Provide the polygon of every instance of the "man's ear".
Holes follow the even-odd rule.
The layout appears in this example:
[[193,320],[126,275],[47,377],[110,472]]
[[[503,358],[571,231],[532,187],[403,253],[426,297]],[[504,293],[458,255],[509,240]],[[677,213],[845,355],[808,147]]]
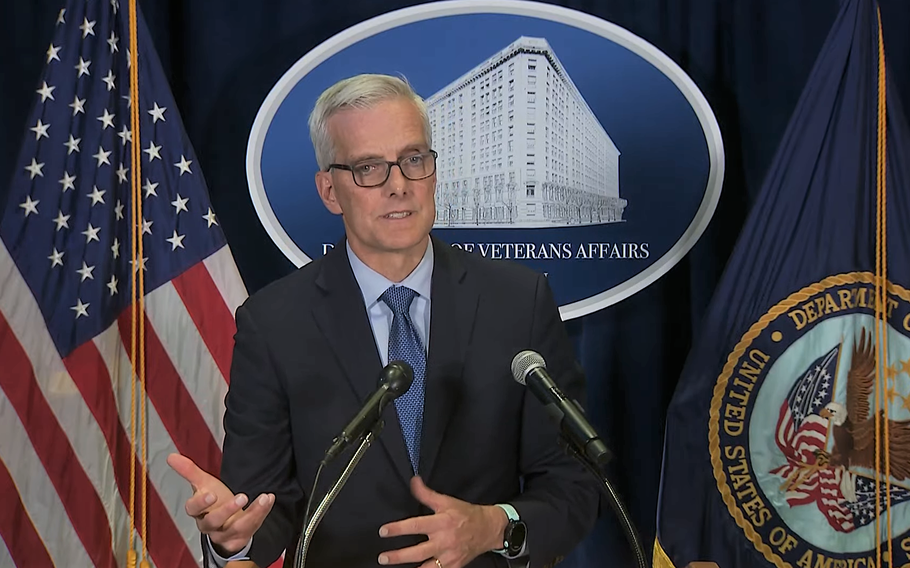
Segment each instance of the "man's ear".
[[332,177],[331,172],[318,171],[315,175],[315,181],[318,193],[325,207],[332,213],[338,215],[342,214],[342,209],[338,201]]

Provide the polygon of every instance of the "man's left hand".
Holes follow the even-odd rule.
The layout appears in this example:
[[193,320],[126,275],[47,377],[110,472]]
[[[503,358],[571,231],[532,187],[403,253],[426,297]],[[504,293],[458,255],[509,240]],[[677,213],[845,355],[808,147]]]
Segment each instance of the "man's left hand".
[[436,492],[427,487],[419,476],[411,479],[411,491],[415,498],[432,510],[435,514],[407,519],[383,525],[380,529],[380,537],[424,534],[429,540],[407,548],[381,553],[378,560],[380,564],[389,565],[422,562],[421,568],[462,568],[479,555],[502,546],[502,538],[508,519],[501,507],[475,505]]

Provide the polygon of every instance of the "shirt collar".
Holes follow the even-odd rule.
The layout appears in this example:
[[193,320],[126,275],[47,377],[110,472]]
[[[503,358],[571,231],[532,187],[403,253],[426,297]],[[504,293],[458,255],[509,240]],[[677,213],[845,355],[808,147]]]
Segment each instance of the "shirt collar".
[[382,293],[391,286],[396,285],[406,286],[414,290],[421,296],[429,300],[431,288],[432,275],[434,264],[434,253],[432,243],[432,239],[428,239],[427,250],[417,267],[403,280],[399,283],[394,283],[368,266],[353,252],[348,241],[345,241],[348,257],[353,273],[362,293],[367,310],[380,300]]

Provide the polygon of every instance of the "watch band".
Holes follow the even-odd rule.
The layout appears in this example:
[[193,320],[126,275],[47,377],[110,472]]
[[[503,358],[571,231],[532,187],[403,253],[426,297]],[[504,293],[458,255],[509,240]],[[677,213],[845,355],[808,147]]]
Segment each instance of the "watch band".
[[[508,504],[499,504],[499,503],[495,505],[501,508],[506,514],[509,521],[510,522],[520,521],[520,517],[516,509],[512,505]],[[499,549],[495,549],[491,552],[502,554],[507,552],[507,548],[503,548]]]
[[507,516],[510,521],[517,521],[521,519],[517,511],[512,505],[508,504],[495,504],[499,507],[505,512]]

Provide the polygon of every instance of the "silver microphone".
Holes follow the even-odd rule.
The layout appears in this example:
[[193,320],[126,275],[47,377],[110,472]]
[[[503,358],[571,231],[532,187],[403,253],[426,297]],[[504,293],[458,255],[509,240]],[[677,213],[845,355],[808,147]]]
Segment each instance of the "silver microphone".
[[512,360],[511,367],[513,378],[519,383],[528,387],[531,391],[544,405],[547,412],[559,426],[562,432],[575,447],[594,463],[602,466],[610,460],[611,454],[595,430],[585,417],[583,411],[578,403],[567,398],[547,373],[546,364],[542,356],[534,351],[526,350],[517,354]]

